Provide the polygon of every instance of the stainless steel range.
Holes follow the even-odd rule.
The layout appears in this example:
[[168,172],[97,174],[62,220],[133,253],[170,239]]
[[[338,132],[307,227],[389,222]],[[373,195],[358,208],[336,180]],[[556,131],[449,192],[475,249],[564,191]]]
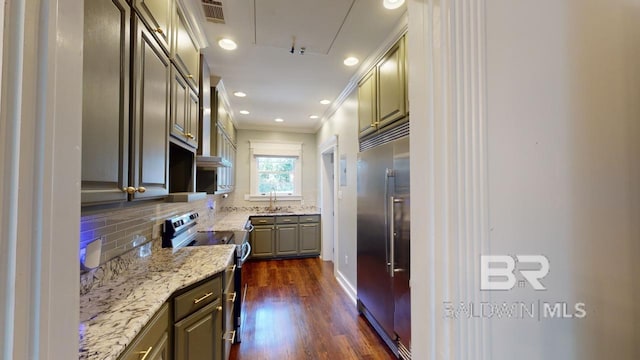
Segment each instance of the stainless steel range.
[[[198,212],[189,212],[166,219],[164,223],[162,243],[162,247],[170,247],[176,249],[183,247],[194,246],[209,246],[225,244],[235,244],[236,248],[234,282],[236,291],[242,291],[242,266],[249,256],[251,252],[251,247],[249,241],[249,235],[253,228],[250,221],[247,221],[242,231],[200,231],[196,230],[197,221],[199,216]],[[241,341],[241,313],[243,296],[236,296],[234,304],[234,327],[236,331],[235,342],[237,343]]]

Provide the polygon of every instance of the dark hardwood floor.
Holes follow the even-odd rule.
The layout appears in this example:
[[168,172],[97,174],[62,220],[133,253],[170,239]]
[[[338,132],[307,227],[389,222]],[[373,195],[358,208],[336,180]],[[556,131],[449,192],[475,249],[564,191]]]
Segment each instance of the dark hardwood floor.
[[333,360],[356,359],[396,359],[375,333],[363,317],[359,316],[355,305],[348,297],[334,278],[332,263],[323,261],[317,258],[301,259],[261,261],[249,261],[243,267],[243,283],[248,284],[243,310],[242,343],[233,345],[230,360],[292,359],[329,359]]

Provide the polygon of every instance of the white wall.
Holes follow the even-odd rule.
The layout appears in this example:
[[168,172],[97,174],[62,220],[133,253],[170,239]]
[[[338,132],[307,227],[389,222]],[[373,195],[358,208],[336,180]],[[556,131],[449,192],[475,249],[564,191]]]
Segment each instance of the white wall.
[[[347,171],[346,186],[339,186],[338,190],[342,192],[342,197],[335,205],[338,209],[339,218],[338,243],[336,247],[338,251],[334,264],[341,277],[347,281],[351,287],[355,289],[357,284],[356,267],[357,254],[356,249],[357,240],[356,225],[357,208],[356,204],[357,196],[357,155],[358,151],[357,124],[357,90],[351,94],[334,114],[322,126],[317,133],[317,143],[321,144],[334,135],[338,136],[338,150],[339,154],[335,154],[335,161],[340,161],[340,157],[345,155],[347,160]],[[349,260],[345,263],[345,256]]]
[[[412,138],[424,141],[412,141],[412,234],[412,268],[412,297],[413,357],[421,359],[640,359],[640,281],[636,278],[640,272],[640,111],[640,7],[635,0],[548,0],[536,1],[476,0],[409,0],[409,44],[411,123]],[[543,279],[547,291],[534,291],[529,287],[497,292],[480,292],[478,286],[479,270],[477,260],[481,254],[543,254],[550,259],[550,273]],[[584,319],[444,319],[442,301],[476,301],[480,299],[492,302],[584,302],[588,313]]]
[[[579,0],[523,2],[487,0],[487,60],[489,159],[489,200],[491,235],[491,251],[495,253],[539,253],[549,256],[551,268],[543,298],[585,302],[588,313],[584,320],[545,321],[528,324],[494,321],[492,325],[493,359],[632,359],[640,357],[640,282],[637,277],[640,273],[640,91],[640,5],[637,1],[615,0]],[[533,299],[541,295],[522,290],[503,297]]]
[[316,138],[315,134],[272,131],[237,130],[236,178],[236,184],[235,191],[226,199],[221,199],[217,205],[223,207],[232,206],[241,207],[268,206],[268,202],[253,202],[244,200],[244,196],[250,193],[250,157],[249,140],[262,140],[290,142],[298,142],[302,143],[302,201],[287,201],[277,200],[277,206],[296,206],[300,205],[311,206],[316,204],[318,193],[318,166]]

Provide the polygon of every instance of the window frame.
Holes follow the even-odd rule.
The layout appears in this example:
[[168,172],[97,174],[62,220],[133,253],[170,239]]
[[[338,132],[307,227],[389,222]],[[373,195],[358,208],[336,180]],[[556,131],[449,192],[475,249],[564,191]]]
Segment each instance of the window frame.
[[250,187],[249,194],[245,194],[245,200],[254,201],[269,201],[270,197],[270,193],[262,193],[258,192],[258,157],[270,157],[295,158],[295,164],[293,172],[294,182],[293,180],[294,189],[293,193],[287,192],[276,192],[276,200],[302,200],[302,169],[303,165],[302,148],[303,143],[295,142],[276,142],[270,141],[250,140]]

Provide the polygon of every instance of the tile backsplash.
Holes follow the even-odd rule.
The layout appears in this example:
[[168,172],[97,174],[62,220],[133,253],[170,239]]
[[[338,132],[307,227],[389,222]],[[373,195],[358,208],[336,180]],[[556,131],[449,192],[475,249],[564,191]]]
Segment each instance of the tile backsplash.
[[206,199],[185,203],[156,202],[129,206],[123,208],[103,210],[82,211],[81,216],[79,250],[83,249],[91,242],[97,239],[102,239],[100,262],[102,264],[130,250],[134,247],[141,244],[141,237],[152,240],[154,226],[161,225],[165,219],[171,216],[189,211],[198,211],[201,215],[210,212],[215,212],[215,205],[218,199],[219,195],[207,195]]

